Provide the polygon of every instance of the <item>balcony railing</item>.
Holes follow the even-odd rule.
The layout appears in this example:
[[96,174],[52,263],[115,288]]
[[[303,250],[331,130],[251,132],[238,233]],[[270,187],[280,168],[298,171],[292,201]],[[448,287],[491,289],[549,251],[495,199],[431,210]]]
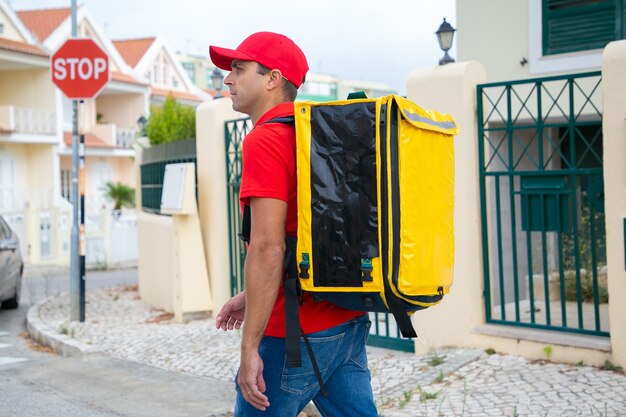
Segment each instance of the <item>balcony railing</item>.
[[12,132],[18,133],[37,134],[52,135],[56,133],[56,114],[54,110],[39,109],[9,105],[0,106],[0,129]]
[[23,210],[27,208],[48,208],[54,206],[54,191],[52,188],[40,187],[16,187],[0,186],[0,211],[4,212],[17,211]]
[[108,145],[119,147],[119,148],[130,149],[133,144],[138,131],[137,128],[120,127],[114,123],[98,123],[90,131]]
[[138,128],[126,128],[118,127],[116,134],[116,146],[123,148],[131,148],[133,144],[138,132]]

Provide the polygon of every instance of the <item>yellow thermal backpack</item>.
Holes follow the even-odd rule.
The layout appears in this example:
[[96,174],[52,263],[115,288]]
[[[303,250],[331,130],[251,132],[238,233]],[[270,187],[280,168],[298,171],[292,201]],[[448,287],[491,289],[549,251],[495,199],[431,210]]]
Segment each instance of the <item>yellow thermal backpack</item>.
[[[453,137],[459,131],[451,116],[427,110],[400,96],[390,95],[374,99],[359,99],[320,103],[307,101],[295,103],[294,118],[275,118],[264,123],[295,123],[298,206],[298,238],[287,238],[285,300],[288,354],[291,336],[298,343],[300,332],[297,304],[299,290],[308,291],[316,297],[356,311],[392,312],[404,337],[416,337],[409,315],[413,312],[437,304],[449,290],[453,277],[454,245],[454,154]],[[244,231],[250,227],[248,213],[244,217]]]
[[374,99],[361,99],[321,103],[296,101],[294,112],[296,132],[296,156],[298,189],[298,238],[295,252],[300,288],[319,297],[350,309],[366,311],[392,312],[404,337],[416,337],[407,313],[436,305],[449,290],[453,277],[454,245],[454,155],[453,136],[459,131],[451,116],[425,110],[403,97],[392,95]]

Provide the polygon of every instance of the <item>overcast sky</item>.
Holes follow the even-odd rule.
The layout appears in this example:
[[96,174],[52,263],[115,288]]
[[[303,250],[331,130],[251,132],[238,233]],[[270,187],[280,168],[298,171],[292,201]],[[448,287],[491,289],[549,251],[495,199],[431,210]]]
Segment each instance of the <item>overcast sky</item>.
[[[456,28],[455,0],[317,0],[313,1],[283,0],[222,0],[77,0],[85,5],[111,39],[134,38],[161,35],[174,50],[207,56],[209,44],[234,48],[250,33],[263,30],[282,33],[292,38],[303,50],[307,57],[312,71],[334,75],[344,79],[385,82],[401,94],[405,93],[407,76],[412,69],[436,65],[443,54],[438,45],[435,33],[444,17]],[[15,10],[71,6],[71,0],[9,0],[11,7]],[[450,55],[456,56],[454,45]]]

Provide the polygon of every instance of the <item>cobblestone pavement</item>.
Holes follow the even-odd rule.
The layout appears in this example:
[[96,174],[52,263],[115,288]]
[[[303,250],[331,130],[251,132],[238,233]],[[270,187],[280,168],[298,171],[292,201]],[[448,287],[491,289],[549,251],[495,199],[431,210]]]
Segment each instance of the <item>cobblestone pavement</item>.
[[[550,417],[590,416],[617,417],[626,416],[626,379],[624,375],[587,366],[574,366],[534,361],[512,356],[496,354],[490,355],[476,349],[445,349],[423,356],[375,348],[367,348],[375,398],[381,417],[459,416],[527,416]],[[197,320],[182,324],[174,322],[171,314],[152,309],[140,299],[133,287],[119,287],[87,292],[86,322],[69,322],[69,297],[66,293],[37,305],[39,319],[48,332],[69,336],[84,344],[114,357],[135,361],[174,371],[219,379],[233,384],[238,362],[239,332],[225,332],[216,330],[212,319]]]

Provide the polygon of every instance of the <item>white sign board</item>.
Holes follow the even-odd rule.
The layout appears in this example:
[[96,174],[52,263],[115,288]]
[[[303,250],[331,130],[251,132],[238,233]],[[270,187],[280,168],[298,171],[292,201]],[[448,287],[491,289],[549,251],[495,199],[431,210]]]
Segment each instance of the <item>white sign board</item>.
[[161,200],[161,212],[183,213],[185,182],[187,164],[183,163],[184,164],[170,164],[166,165]]

